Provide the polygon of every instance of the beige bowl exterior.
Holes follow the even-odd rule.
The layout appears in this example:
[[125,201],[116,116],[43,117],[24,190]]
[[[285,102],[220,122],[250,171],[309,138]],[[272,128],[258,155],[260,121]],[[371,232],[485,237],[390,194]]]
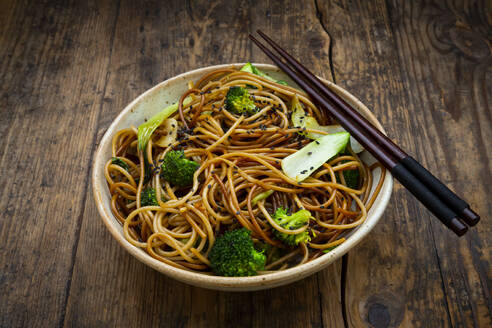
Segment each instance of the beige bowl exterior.
[[[97,208],[104,223],[112,235],[125,250],[145,264],[175,279],[195,286],[212,289],[230,291],[251,291],[271,288],[291,283],[304,278],[323,269],[338,259],[359,243],[373,228],[379,220],[387,205],[391,195],[393,184],[393,180],[391,174],[386,174],[382,188],[364,223],[351,232],[346,241],[332,251],[308,263],[292,268],[278,272],[250,277],[225,277],[208,275],[187,271],[172,267],[153,258],[143,250],[133,246],[124,237],[122,227],[112,213],[110,207],[110,196],[104,175],[104,165],[111,156],[111,144],[112,138],[117,131],[121,129],[139,125],[168,105],[177,101],[182,93],[186,90],[188,81],[195,81],[203,75],[214,70],[227,67],[243,67],[243,63],[211,66],[187,72],[167,80],[146,91],[129,104],[114,120],[104,135],[97,149],[92,169],[93,194],[95,199]],[[382,127],[372,113],[356,98],[348,92],[335,84],[328,81],[324,81],[328,86],[344,98],[380,130],[384,132]],[[291,85],[296,85],[288,77],[275,66],[266,64],[253,64],[273,77],[287,81]],[[361,155],[364,162],[371,163],[376,160],[366,151]],[[379,178],[379,170],[373,173],[376,182]]]

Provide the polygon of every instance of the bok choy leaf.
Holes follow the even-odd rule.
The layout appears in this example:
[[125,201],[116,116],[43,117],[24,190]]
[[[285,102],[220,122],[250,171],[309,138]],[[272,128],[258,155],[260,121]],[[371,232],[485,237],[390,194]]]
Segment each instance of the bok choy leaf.
[[[142,124],[138,127],[138,149],[143,150],[147,144],[151,137],[153,133],[163,122],[166,119],[176,111],[178,110],[178,102],[165,108],[160,112],[155,115],[146,122]],[[184,99],[183,103],[183,107],[188,105],[191,101],[190,97]]]
[[271,81],[275,82],[282,85],[289,85],[284,81],[280,80],[276,80],[260,70],[253,65],[249,62],[248,61],[241,69],[241,71],[243,71],[251,73],[267,79]]
[[[340,132],[347,132],[342,126],[338,125],[331,125],[325,126],[319,125],[315,117],[308,116],[305,112],[296,96],[293,100],[291,106],[292,114],[291,118],[293,125],[299,127],[303,128],[323,131],[329,134]],[[351,149],[356,153],[361,153],[364,149],[356,139],[350,136],[350,143]],[[322,134],[313,132],[309,132],[305,135],[311,139],[315,139],[324,135]]]
[[341,151],[344,150],[349,141],[350,135],[348,132],[340,132],[323,136],[317,139],[296,152],[284,158],[281,163],[282,170],[290,178],[300,182],[307,178],[327,161]]

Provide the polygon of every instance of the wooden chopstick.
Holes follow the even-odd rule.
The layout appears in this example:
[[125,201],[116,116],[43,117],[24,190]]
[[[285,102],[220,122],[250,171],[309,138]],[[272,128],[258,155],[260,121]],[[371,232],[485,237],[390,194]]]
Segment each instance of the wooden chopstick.
[[395,177],[444,224],[459,236],[463,235],[467,231],[467,227],[458,219],[456,213],[452,210],[442,201],[425,185],[418,179],[394,156],[373,139],[369,137],[368,133],[342,111],[342,109],[332,103],[324,93],[309,83],[303,78],[297,75],[297,73],[250,34],[251,39],[288,75],[318,103],[321,107],[326,109],[349,133],[361,143],[363,147],[376,157],[382,164],[390,170]]
[[479,222],[480,218],[470,207],[465,201],[458,196],[418,162],[404,151],[390,139],[382,133],[354,109],[337,94],[330,89],[298,61],[289,54],[260,30],[258,30],[259,35],[269,44],[300,74],[311,83],[330,100],[337,106],[341,108],[343,112],[364,129],[368,135],[383,147],[395,158],[400,162],[414,175],[421,181],[460,217],[470,226],[474,226]]

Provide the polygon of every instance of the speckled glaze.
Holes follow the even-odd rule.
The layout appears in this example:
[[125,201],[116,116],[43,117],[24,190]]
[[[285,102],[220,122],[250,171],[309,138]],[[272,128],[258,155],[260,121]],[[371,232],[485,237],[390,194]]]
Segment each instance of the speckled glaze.
[[[104,164],[111,156],[111,141],[113,136],[118,130],[143,123],[145,118],[149,118],[168,105],[177,101],[179,97],[187,88],[187,81],[195,81],[203,75],[213,70],[231,66],[240,67],[245,64],[238,63],[206,67],[181,74],[165,81],[148,90],[134,100],[117,116],[108,129],[101,140],[95,155],[92,170],[93,193],[97,208],[104,223],[112,235],[125,250],[145,264],[177,280],[193,285],[205,288],[230,291],[251,291],[271,288],[291,283],[304,278],[323,269],[338,259],[361,241],[373,228],[379,220],[387,205],[391,195],[393,184],[392,176],[387,174],[380,192],[364,223],[352,231],[345,242],[330,252],[308,263],[286,270],[268,274],[250,277],[224,277],[207,275],[188,271],[172,267],[153,258],[143,250],[133,246],[124,237],[122,227],[112,213],[110,207],[110,196],[104,175]],[[367,107],[362,104],[359,100],[342,88],[328,81],[324,81],[328,86],[340,95],[379,129],[384,132],[383,128]],[[253,64],[273,77],[287,81],[291,85],[296,86],[288,77],[275,66],[264,64]],[[372,163],[376,160],[368,153],[364,152],[361,157],[364,162]],[[379,178],[379,170],[373,173],[376,182]]]

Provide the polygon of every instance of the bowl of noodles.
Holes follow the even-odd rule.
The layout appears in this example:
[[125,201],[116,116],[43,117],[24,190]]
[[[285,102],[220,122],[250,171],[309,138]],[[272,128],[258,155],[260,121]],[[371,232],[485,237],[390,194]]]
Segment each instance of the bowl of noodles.
[[[321,270],[338,259],[356,245],[370,232],[381,217],[389,201],[393,184],[391,175],[366,151],[326,114],[314,105],[302,90],[274,65],[246,63],[211,66],[191,71],[166,80],[145,92],[129,104],[114,120],[100,141],[92,168],[93,193],[99,213],[111,234],[125,250],[145,264],[177,280],[200,287],[221,290],[240,291],[265,289],[291,283]],[[366,106],[345,90],[331,82],[323,81],[383,132],[381,125]]]

